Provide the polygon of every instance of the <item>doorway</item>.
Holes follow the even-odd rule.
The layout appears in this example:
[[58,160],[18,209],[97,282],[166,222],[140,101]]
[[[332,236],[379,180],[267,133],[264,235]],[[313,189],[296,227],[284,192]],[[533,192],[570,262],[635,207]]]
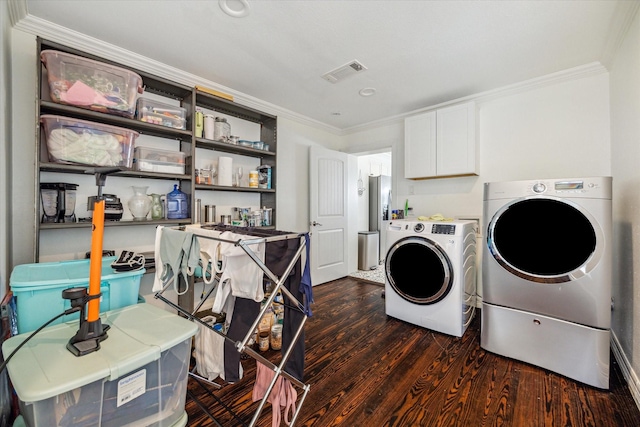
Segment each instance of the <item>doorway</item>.
[[[353,232],[358,233],[364,231],[377,231],[370,228],[370,222],[371,210],[370,206],[371,196],[371,189],[369,181],[369,177],[387,176],[392,177],[392,152],[390,148],[379,151],[354,154],[357,156],[358,174],[358,194],[357,229]],[[348,275],[380,283],[384,283],[384,268],[383,264],[379,263],[375,270],[356,270]],[[386,248],[385,240],[383,237],[384,230],[378,230],[380,234],[378,237],[380,243],[379,250],[379,259],[383,261]],[[392,198],[389,208],[389,214],[394,202]],[[360,254],[355,254],[356,260]]]

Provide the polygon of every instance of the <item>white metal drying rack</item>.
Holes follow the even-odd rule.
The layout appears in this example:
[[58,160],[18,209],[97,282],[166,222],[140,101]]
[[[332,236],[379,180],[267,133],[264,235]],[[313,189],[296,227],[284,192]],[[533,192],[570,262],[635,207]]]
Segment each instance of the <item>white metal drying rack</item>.
[[[294,385],[300,388],[303,392],[296,405],[296,410],[289,425],[293,427],[309,391],[311,385],[303,383],[284,369],[293,349],[301,334],[308,318],[303,304],[283,285],[306,247],[305,233],[276,234],[264,237],[255,236],[262,234],[269,234],[262,230],[253,228],[249,229],[219,225],[207,225],[200,228],[204,230],[229,231],[234,233],[247,235],[248,239],[231,240],[220,237],[197,233],[198,228],[181,226],[169,228],[186,232],[190,232],[199,237],[233,244],[242,248],[247,255],[258,265],[267,277],[276,284],[244,338],[240,341],[235,341],[218,331],[195,315],[218,285],[221,274],[216,272],[211,289],[205,294],[191,313],[163,296],[164,291],[171,286],[171,280],[167,281],[163,288],[155,294],[155,298],[160,299],[189,319],[198,323],[214,332],[233,344],[239,353],[246,353],[269,368],[275,373],[248,426],[253,427],[257,422],[271,392],[279,376],[285,377]],[[280,364],[276,365],[247,345],[258,326],[261,319],[273,302],[279,290],[286,294],[291,301],[294,308],[306,314],[302,319],[289,346],[282,355]],[[300,245],[281,277],[277,277],[254,252],[250,246],[265,243],[294,239],[300,239]],[[220,385],[190,371],[191,376],[220,388]],[[225,407],[234,417],[239,418],[231,409]],[[209,416],[220,426],[210,413]],[[157,264],[155,268],[163,268]],[[280,410],[279,407],[272,410]]]

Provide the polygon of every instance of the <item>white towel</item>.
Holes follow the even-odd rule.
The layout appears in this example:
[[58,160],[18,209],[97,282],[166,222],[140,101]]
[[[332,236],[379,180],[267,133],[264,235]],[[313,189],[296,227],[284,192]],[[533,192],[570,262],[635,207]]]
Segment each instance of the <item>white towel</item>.
[[[194,343],[195,349],[194,356],[196,360],[196,369],[199,374],[211,381],[215,380],[219,375],[224,381],[224,338],[209,328],[198,323],[198,331],[196,335]],[[201,320],[212,326],[214,320],[213,316],[207,316]],[[241,370],[240,375],[242,375],[242,367]]]
[[161,267],[163,264],[161,257],[160,250],[163,226],[158,226],[156,230],[155,244],[154,251],[154,259],[156,267],[154,278],[154,281],[152,289],[153,292],[158,292],[162,290],[163,286],[163,282],[161,278],[162,274],[162,269]]
[[[229,278],[231,282],[231,292],[233,296],[249,299],[260,302],[264,299],[263,280],[263,271],[257,263],[239,246],[228,244],[222,247],[221,252],[225,269],[222,273],[221,282]],[[265,243],[246,245],[258,258],[263,264],[265,257]],[[256,239],[256,237],[229,232],[224,233],[226,239],[236,241],[247,239]]]

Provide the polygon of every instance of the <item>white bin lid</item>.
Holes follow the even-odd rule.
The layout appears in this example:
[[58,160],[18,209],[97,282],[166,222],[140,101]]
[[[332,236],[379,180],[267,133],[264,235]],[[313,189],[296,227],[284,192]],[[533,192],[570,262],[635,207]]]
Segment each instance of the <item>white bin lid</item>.
[[[144,303],[133,305],[103,313],[101,317],[103,325],[111,325],[107,332],[108,338],[100,343],[101,349],[85,356],[77,357],[65,348],[70,338],[75,335],[79,327],[79,322],[75,321],[46,328],[41,331],[20,349],[7,365],[8,372],[18,396],[23,402],[38,402],[102,379],[112,381],[134,370],[160,358],[162,352],[192,337],[197,332],[197,325],[175,314],[149,304]],[[31,334],[26,333],[15,336],[4,342],[2,349],[5,358]]]

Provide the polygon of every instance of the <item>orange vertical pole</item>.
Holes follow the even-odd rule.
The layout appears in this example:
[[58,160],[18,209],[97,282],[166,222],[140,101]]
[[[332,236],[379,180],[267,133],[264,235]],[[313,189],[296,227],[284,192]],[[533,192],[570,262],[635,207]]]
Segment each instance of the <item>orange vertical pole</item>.
[[[95,201],[92,222],[92,236],[90,260],[89,285],[89,296],[100,295],[101,272],[104,230],[104,222],[105,200]],[[99,320],[100,299],[96,298],[88,301],[88,308],[87,321],[92,322]]]

